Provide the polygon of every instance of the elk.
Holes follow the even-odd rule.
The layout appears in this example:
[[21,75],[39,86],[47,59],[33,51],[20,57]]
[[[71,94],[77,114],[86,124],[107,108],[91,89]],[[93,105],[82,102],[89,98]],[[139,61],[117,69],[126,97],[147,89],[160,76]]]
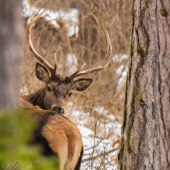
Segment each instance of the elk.
[[63,115],[67,102],[73,91],[83,91],[87,89],[91,84],[93,80],[88,78],[82,78],[75,80],[74,79],[80,76],[93,73],[94,72],[99,71],[107,67],[110,61],[111,56],[112,52],[112,48],[110,40],[108,33],[107,32],[108,51],[106,55],[105,60],[98,66],[94,68],[86,70],[83,70],[84,65],[79,69],[75,72],[69,76],[64,77],[56,73],[57,67],[57,61],[55,58],[55,63],[53,67],[35,50],[31,40],[31,34],[32,28],[35,24],[44,11],[39,14],[35,12],[31,15],[27,23],[28,43],[30,49],[34,55],[39,61],[36,65],[35,72],[36,70],[36,76],[39,80],[43,81],[46,85],[42,88],[33,93],[28,95],[22,96],[23,104],[25,108],[31,108],[33,114],[37,119],[39,124],[34,133],[34,143],[42,144],[43,148],[43,154],[47,156],[50,155],[57,154],[59,158],[59,170],[79,170],[83,153],[83,149],[82,138],[79,129],[67,118]]

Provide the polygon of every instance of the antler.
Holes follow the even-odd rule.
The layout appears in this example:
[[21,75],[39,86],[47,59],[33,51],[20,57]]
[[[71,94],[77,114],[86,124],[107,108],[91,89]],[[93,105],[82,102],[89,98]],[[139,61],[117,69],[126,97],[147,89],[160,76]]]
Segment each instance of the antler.
[[35,49],[32,43],[31,38],[31,34],[32,28],[34,25],[34,24],[40,17],[45,11],[46,10],[42,11],[42,12],[38,14],[38,12],[34,11],[30,17],[27,23],[27,32],[28,30],[27,34],[28,42],[30,50],[32,51],[34,55],[42,64],[48,68],[51,73],[51,74],[55,74],[57,68],[57,64],[56,55],[55,56],[55,61],[54,68],[39,54],[38,53]]
[[[54,68],[39,54],[38,53],[33,46],[31,39],[31,35],[32,27],[33,27],[35,23],[45,11],[45,10],[38,14],[38,12],[34,11],[30,17],[27,23],[28,38],[28,42],[29,46],[30,49],[38,60],[44,65],[48,68],[52,75],[54,75],[56,73],[57,65],[57,59],[55,54],[55,61]],[[93,73],[101,70],[105,68],[109,65],[111,56],[112,54],[112,48],[110,38],[108,32],[107,33],[107,38],[108,48],[107,53],[105,59],[101,64],[94,68],[86,70],[82,70],[84,67],[86,63],[83,64],[83,66],[71,75],[68,77],[72,80],[77,77],[80,76]]]
[[75,78],[79,76],[85,75],[87,74],[91,74],[91,73],[99,71],[105,68],[109,65],[111,56],[112,54],[112,47],[110,39],[108,32],[106,33],[107,35],[107,40],[108,46],[107,53],[105,59],[101,64],[96,67],[91,69],[85,70],[82,71],[82,70],[86,63],[84,63],[82,67],[75,72],[70,76],[68,77],[73,80]]

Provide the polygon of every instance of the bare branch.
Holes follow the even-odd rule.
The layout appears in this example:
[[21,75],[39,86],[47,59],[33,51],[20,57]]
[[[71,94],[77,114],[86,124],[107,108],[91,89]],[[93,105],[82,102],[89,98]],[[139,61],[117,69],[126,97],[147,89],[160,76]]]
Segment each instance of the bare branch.
[[82,162],[86,162],[97,158],[98,157],[105,155],[107,155],[118,150],[119,150],[119,145],[118,147],[111,150],[107,152],[104,152],[103,154],[103,152],[93,157],[90,157],[82,160]]

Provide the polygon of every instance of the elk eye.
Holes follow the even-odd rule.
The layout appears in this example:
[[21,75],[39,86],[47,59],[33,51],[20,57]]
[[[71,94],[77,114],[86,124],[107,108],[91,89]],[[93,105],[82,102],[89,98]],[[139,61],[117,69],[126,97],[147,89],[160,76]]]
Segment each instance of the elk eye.
[[70,97],[72,95],[71,91],[68,95]]
[[49,91],[50,93],[51,89],[48,85],[47,87],[47,91]]
[[65,79],[65,83],[68,84],[71,82],[69,78],[67,76]]

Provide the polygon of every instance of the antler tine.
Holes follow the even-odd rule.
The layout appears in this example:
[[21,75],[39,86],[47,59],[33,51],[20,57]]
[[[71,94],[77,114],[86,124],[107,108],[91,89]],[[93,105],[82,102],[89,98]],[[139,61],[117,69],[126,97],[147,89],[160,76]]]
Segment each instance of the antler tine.
[[112,54],[112,47],[110,39],[108,32],[106,32],[107,36],[107,40],[108,46],[107,53],[105,59],[101,64],[96,67],[91,69],[85,70],[82,71],[82,67],[70,76],[70,79],[73,79],[79,76],[80,76],[88,74],[92,74],[91,73],[99,71],[105,68],[109,65],[111,56]]
[[54,69],[55,73],[57,69],[57,56],[55,52],[55,58]]
[[45,11],[45,10],[41,12],[38,14],[35,10],[32,14],[29,19],[27,23],[27,32],[28,30],[27,35],[28,35],[27,39],[28,37],[28,42],[30,50],[32,51],[34,55],[42,64],[48,68],[51,73],[51,74],[55,74],[57,66],[56,64],[56,60],[55,63],[54,68],[39,54],[38,53],[35,49],[32,43],[31,38],[31,34],[32,28],[34,25],[34,24],[40,17]]
[[86,64],[86,62],[85,62],[80,69],[79,69],[70,76],[69,77],[72,81],[82,69],[83,69]]

